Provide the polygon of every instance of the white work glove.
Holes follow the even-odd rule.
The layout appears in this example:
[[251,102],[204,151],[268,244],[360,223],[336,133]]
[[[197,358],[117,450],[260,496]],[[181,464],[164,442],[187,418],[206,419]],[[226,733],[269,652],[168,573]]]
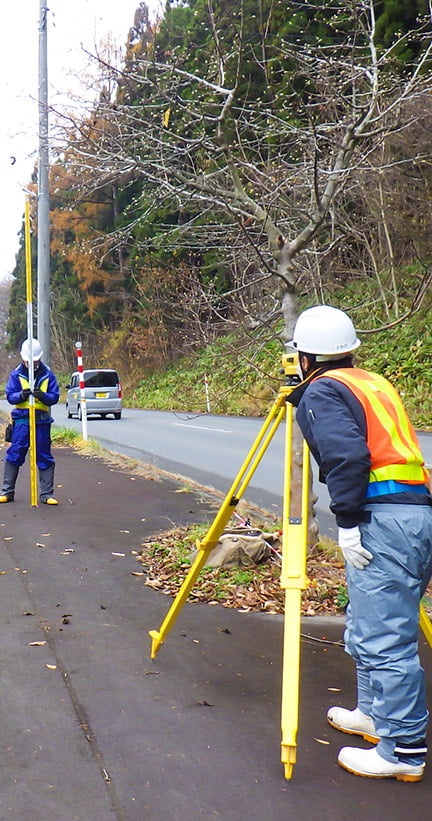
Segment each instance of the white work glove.
[[346,563],[358,569],[364,569],[369,563],[373,556],[369,551],[362,546],[359,526],[348,528],[338,528],[338,544],[342,551]]

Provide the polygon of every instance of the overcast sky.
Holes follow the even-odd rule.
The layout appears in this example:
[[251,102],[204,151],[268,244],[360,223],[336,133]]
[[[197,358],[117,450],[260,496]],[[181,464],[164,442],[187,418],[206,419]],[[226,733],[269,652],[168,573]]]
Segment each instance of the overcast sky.
[[[14,0],[2,3],[0,18],[3,34],[0,52],[0,76],[2,80],[2,114],[0,118],[0,151],[1,183],[0,215],[1,235],[0,280],[7,278],[14,268],[25,201],[25,191],[38,155],[38,65],[40,0]],[[88,70],[89,60],[84,50],[94,53],[99,45],[109,35],[118,47],[123,49],[140,0],[51,0],[45,4],[48,8],[48,92],[50,105],[60,105],[71,97],[80,94],[80,78]],[[150,9],[156,9],[161,5],[157,0],[146,0]]]

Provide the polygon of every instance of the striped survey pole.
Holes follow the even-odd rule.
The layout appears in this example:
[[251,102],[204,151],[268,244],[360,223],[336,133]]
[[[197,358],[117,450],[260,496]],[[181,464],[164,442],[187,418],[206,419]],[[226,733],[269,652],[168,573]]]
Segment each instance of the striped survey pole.
[[82,436],[83,440],[88,440],[87,421],[87,414],[85,390],[83,371],[82,350],[82,343],[77,341],[75,344],[77,359],[77,364],[79,376],[80,402],[80,413],[82,425]]
[[207,375],[205,372],[204,379],[205,390],[206,404],[206,408],[208,413],[210,413],[211,408],[210,407],[210,400],[209,395],[208,380]]

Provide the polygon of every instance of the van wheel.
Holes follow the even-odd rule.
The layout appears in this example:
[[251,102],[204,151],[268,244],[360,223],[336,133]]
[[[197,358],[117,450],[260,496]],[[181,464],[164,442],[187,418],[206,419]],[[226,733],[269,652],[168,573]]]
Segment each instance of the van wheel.
[[78,420],[81,421],[82,421],[82,414],[81,405],[78,405],[77,412]]
[[121,417],[121,412],[114,412],[114,414],[113,414],[115,419],[120,419]]
[[70,419],[72,418],[72,413],[70,412],[68,404],[66,404],[66,408],[67,418]]

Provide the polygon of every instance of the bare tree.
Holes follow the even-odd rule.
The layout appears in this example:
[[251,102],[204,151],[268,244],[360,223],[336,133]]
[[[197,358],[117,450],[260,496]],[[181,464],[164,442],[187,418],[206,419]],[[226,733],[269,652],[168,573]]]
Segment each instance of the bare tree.
[[[83,192],[132,180],[141,182],[140,192],[129,206],[130,220],[111,235],[111,245],[126,246],[132,236],[137,248],[191,249],[197,253],[217,249],[232,274],[231,300],[256,324],[271,321],[282,312],[286,339],[296,318],[298,285],[307,270],[319,293],[320,263],[347,237],[346,204],[361,179],[370,189],[376,184],[375,206],[389,266],[394,268],[393,241],[385,212],[385,195],[379,174],[388,161],[385,146],[391,135],[398,135],[402,162],[430,163],[431,153],[419,155],[417,146],[403,139],[430,94],[431,22],[429,18],[386,49],[376,47],[374,0],[338,0],[314,9],[315,18],[332,32],[331,43],[319,38],[278,38],[270,35],[270,13],[260,21],[261,46],[249,46],[242,0],[238,0],[238,28],[231,42],[221,32],[212,2],[207,5],[212,48],[200,73],[193,72],[186,58],[158,49],[158,35],[154,44],[119,71],[98,60],[107,77],[116,76],[121,92],[114,101],[102,94],[90,128],[80,122],[68,140]],[[266,88],[259,101],[246,93],[245,55],[252,61]],[[416,60],[401,69],[394,57],[403,42],[415,37],[421,43]],[[164,209],[175,214],[175,220],[167,221],[149,238],[139,229]],[[287,3],[287,14],[304,7],[304,3]],[[283,79],[275,80],[275,62]]]

